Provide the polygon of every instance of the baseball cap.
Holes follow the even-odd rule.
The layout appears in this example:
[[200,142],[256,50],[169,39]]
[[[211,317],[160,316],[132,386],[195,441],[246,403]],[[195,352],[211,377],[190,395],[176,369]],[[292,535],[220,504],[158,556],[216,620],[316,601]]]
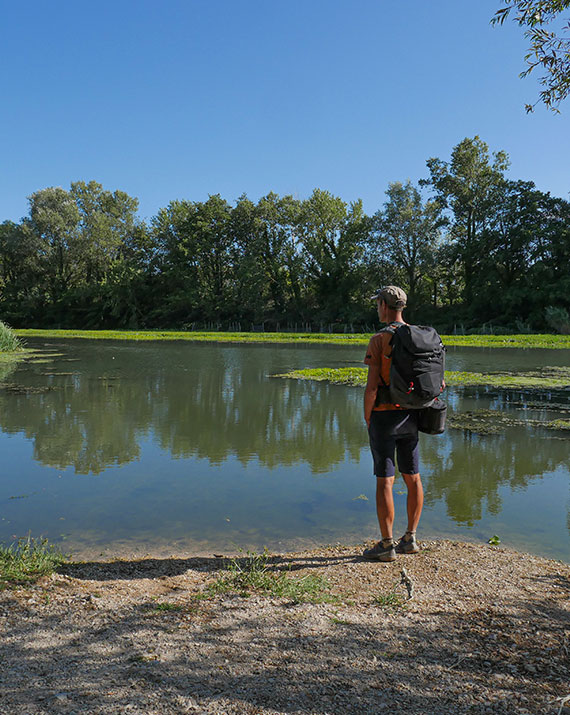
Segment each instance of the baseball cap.
[[396,286],[386,286],[377,290],[375,294],[370,299],[375,299],[382,298],[391,309],[401,310],[406,307],[407,301],[407,295],[402,289]]

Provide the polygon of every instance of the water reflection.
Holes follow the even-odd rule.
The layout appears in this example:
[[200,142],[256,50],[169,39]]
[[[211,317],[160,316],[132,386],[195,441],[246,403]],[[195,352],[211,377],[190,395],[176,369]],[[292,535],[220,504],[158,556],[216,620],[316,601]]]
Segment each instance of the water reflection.
[[540,435],[523,428],[500,435],[480,436],[459,431],[449,431],[446,440],[425,439],[422,444],[422,460],[426,473],[426,505],[445,502],[447,513],[456,523],[472,526],[483,517],[484,510],[496,516],[502,511],[503,503],[500,493],[503,486],[507,486],[514,490],[525,490],[533,481],[568,465],[568,440],[551,433]]
[[[231,528],[241,541],[252,529],[252,512],[259,535],[316,533],[330,541],[341,536],[334,529],[360,533],[363,520],[374,526],[373,480],[362,414],[362,390],[269,377],[293,368],[352,365],[363,357],[359,348],[194,345],[177,343],[127,344],[83,341],[48,347],[64,354],[48,364],[23,364],[3,379],[19,387],[19,392],[0,390],[0,429],[7,435],[23,435],[23,443],[32,445],[34,464],[94,476],[109,470],[104,486],[98,492],[94,480],[79,480],[81,488],[66,482],[47,486],[46,499],[52,499],[47,528],[58,529],[60,503],[75,504],[65,523],[70,528],[72,516],[80,529],[88,520],[91,528],[111,532],[120,520],[128,532],[164,530],[164,539],[192,532],[214,542],[231,509]],[[504,516],[513,492],[533,494],[545,476],[557,478],[556,494],[550,478],[548,498],[559,522],[567,519],[568,440],[553,432],[510,426],[503,435],[481,436],[450,430],[440,438],[423,437],[421,455],[426,494],[425,524],[442,511],[441,527],[447,534],[450,522],[463,528]],[[455,410],[492,409],[511,410],[518,415],[557,417],[550,402],[518,392],[506,395],[472,388],[468,393],[450,393],[449,404]],[[46,489],[45,475],[35,475],[17,448],[3,450],[4,482],[13,490],[18,479],[7,475],[28,474],[26,490]],[[7,502],[1,516],[21,524],[40,523],[40,497],[33,499]],[[509,530],[537,519],[531,496],[520,513],[511,518]],[[551,524],[547,543],[560,543],[565,524]],[[450,369],[465,365],[465,353],[450,354]],[[111,468],[139,461],[140,467],[113,472]],[[551,398],[568,407],[568,393],[559,393]],[[370,501],[354,501],[364,490]],[[306,472],[326,478],[311,481]],[[530,370],[537,358],[529,352]],[[116,502],[116,509],[109,509],[109,500]]]
[[62,468],[72,466],[78,474],[98,474],[111,465],[121,465],[140,457],[140,439],[151,434],[163,450],[177,458],[200,457],[217,466],[233,455],[244,465],[254,458],[268,468],[307,462],[315,474],[325,472],[349,456],[357,461],[366,438],[362,428],[360,396],[343,393],[343,400],[332,399],[340,387],[282,380],[269,377],[280,368],[275,358],[260,351],[218,350],[204,346],[183,352],[165,344],[161,355],[156,355],[156,348],[106,349],[96,346],[94,356],[85,353],[72,374],[64,374],[59,364],[50,370],[34,365],[18,370],[17,379],[25,386],[46,382],[51,389],[45,392],[0,393],[1,430],[11,434],[22,432],[34,443],[34,458],[44,465]]

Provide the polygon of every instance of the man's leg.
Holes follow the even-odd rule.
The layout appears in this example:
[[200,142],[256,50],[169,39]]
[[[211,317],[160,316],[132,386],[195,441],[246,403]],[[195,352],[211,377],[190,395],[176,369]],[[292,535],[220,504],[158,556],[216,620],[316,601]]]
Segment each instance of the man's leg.
[[419,472],[414,474],[402,474],[407,487],[407,506],[408,528],[408,533],[415,533],[419,522],[423,506],[423,489]]
[[376,501],[377,515],[381,533],[383,540],[392,539],[393,535],[394,510],[393,489],[394,477],[377,477],[376,496]]
[[392,489],[394,481],[394,476],[389,477],[377,477],[376,498],[377,515],[382,537],[382,540],[372,547],[364,550],[363,554],[364,558],[369,559],[386,562],[393,561],[396,557],[395,545],[392,535],[392,531],[394,519],[394,506]]

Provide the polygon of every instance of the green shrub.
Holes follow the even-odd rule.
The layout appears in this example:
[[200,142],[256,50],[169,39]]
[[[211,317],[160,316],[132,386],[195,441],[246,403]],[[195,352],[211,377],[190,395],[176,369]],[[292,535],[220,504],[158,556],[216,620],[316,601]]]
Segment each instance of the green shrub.
[[0,322],[0,352],[14,352],[21,349],[22,345],[19,339],[15,335],[11,328],[1,321]]

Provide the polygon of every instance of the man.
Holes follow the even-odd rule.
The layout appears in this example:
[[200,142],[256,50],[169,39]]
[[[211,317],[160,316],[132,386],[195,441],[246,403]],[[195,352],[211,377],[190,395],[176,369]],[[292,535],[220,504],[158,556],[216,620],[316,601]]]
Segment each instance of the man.
[[[364,362],[368,365],[368,375],[364,398],[364,413],[368,429],[376,479],[376,501],[377,513],[382,539],[372,547],[362,552],[365,559],[387,562],[395,560],[396,553],[411,554],[420,552],[416,539],[416,532],[423,505],[423,490],[419,472],[418,430],[415,410],[404,409],[390,402],[389,390],[391,357],[390,342],[393,334],[385,329],[371,337]],[[407,295],[400,287],[387,286],[378,290],[372,298],[377,300],[379,321],[395,328],[405,323],[401,314],[407,303]],[[408,524],[406,534],[395,544],[393,537],[394,508],[393,487],[395,473],[395,452],[399,469],[407,486],[407,510]]]

